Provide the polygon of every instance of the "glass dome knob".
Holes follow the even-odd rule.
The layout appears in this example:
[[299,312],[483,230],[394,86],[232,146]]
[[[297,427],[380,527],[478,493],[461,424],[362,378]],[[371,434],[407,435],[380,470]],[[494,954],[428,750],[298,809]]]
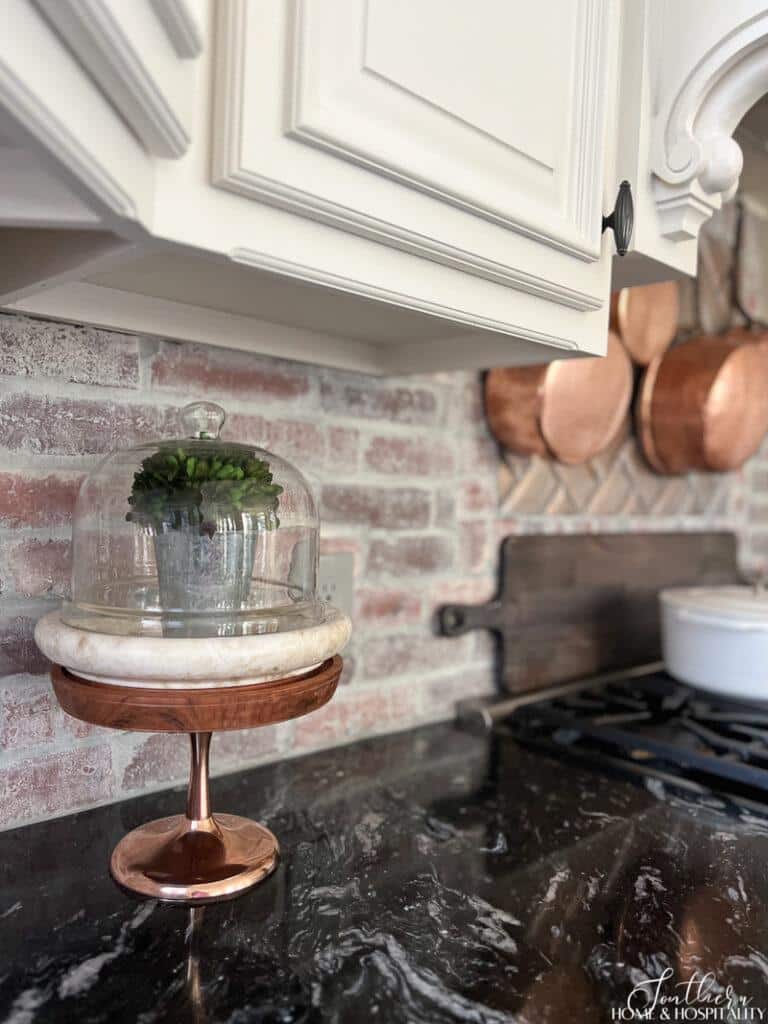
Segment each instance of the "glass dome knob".
[[225,421],[226,417],[225,410],[216,403],[201,401],[188,404],[180,411],[180,421],[186,436],[190,438],[203,439],[217,439]]

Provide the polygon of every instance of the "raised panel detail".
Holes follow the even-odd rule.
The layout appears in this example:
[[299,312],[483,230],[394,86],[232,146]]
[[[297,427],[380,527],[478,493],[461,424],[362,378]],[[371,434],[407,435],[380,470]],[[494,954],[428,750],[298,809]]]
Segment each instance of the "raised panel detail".
[[[421,0],[417,5],[407,0],[368,0],[365,5],[363,70],[378,76],[489,137],[551,171],[555,166],[559,139],[555,135],[556,126],[562,124],[568,85],[569,37],[577,8],[571,3],[558,3],[551,13],[563,26],[563,31],[552,33],[549,18],[528,18],[522,33],[519,9],[513,4],[499,4],[483,0],[478,3],[446,5],[442,0]],[[521,79],[527,83],[525,94],[520,93]],[[541,61],[541,53],[548,53],[549,60]]]
[[316,0],[295,0],[290,134],[538,240],[589,261],[600,257],[600,206],[605,130],[606,34],[610,24],[609,0],[544,0],[528,8],[522,21],[517,6],[505,0],[476,0],[471,4],[447,5],[436,0],[335,0],[333,18]]
[[[490,328],[482,307],[460,308],[477,283],[462,291],[459,275],[450,287],[451,319],[539,342],[542,311],[558,343],[593,352],[603,352],[610,265],[607,243],[601,243],[608,116],[614,93],[618,0],[545,0],[515,25],[516,5],[503,0],[476,0],[474,25],[467,5],[425,0],[226,0],[217,0],[215,32],[212,179],[213,185],[337,230],[338,238],[325,235],[332,253],[334,287],[341,288],[339,259],[349,236],[380,244],[367,248],[353,270],[353,291],[410,308],[423,299],[438,317],[446,299],[426,299],[437,265],[509,290],[492,296],[500,305]],[[229,250],[234,258],[290,276],[290,265],[305,280],[325,280],[326,268],[311,245],[294,254],[245,232]],[[419,281],[419,264],[411,262],[403,280],[374,285],[381,265],[396,266],[384,248],[420,258],[424,274]],[[463,49],[463,66],[452,71]]]

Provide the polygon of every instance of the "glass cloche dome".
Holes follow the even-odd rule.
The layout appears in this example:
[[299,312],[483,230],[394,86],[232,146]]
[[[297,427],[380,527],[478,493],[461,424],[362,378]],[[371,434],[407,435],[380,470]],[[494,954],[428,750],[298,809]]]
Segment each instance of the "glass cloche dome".
[[65,623],[82,629],[125,636],[212,637],[282,632],[323,623],[327,607],[316,596],[319,520],[309,486],[297,469],[281,458],[258,447],[218,439],[226,415],[220,406],[205,401],[185,406],[180,417],[184,440],[154,442],[113,452],[96,467],[81,486],[74,513],[72,596],[61,612]]

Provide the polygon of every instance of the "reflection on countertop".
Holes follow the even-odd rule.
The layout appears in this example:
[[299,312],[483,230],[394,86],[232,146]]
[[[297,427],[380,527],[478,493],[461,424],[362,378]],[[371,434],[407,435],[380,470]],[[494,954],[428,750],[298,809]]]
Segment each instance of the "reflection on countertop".
[[747,1006],[768,1010],[768,819],[660,797],[635,785],[524,750],[508,737],[473,738],[443,724],[213,780],[214,806],[261,819],[280,836],[284,858],[273,878],[239,900],[198,910],[133,900],[114,887],[107,873],[108,852],[128,827],[177,810],[179,792],[167,792],[0,835],[0,1022],[231,1022],[476,1022],[608,1021],[634,988],[662,976],[669,995],[676,984],[712,972],[711,993],[731,985]]

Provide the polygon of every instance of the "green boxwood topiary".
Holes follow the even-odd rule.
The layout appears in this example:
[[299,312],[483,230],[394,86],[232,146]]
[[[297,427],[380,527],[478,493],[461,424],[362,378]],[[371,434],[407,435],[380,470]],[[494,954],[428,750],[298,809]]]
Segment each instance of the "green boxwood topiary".
[[263,527],[270,529],[277,528],[279,521],[276,514],[283,487],[272,482],[273,476],[267,462],[222,445],[206,445],[203,455],[197,446],[194,454],[182,448],[159,450],[143,460],[140,471],[136,472],[128,501],[131,508],[125,518],[157,533],[175,529],[195,529],[212,536],[216,529],[216,520],[222,516],[244,514],[261,517]]

